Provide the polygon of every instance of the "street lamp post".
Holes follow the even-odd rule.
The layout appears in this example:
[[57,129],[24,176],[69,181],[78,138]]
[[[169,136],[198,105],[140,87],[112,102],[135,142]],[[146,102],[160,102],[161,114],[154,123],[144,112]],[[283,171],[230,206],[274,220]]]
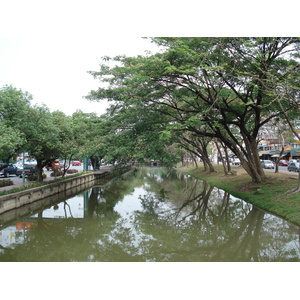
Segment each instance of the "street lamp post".
[[23,166],[22,171],[22,185],[24,188],[25,184],[25,172],[24,168],[25,158],[24,152],[23,151],[22,162]]

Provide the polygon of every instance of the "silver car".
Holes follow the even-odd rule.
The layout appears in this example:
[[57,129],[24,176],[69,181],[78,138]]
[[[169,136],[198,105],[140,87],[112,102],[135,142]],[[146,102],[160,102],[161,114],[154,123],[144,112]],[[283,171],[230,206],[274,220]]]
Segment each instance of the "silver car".
[[299,172],[300,164],[299,162],[292,162],[288,165],[287,169],[290,173],[292,171],[296,172]]
[[274,169],[275,167],[274,163],[270,160],[262,160],[261,163],[263,168],[266,169]]

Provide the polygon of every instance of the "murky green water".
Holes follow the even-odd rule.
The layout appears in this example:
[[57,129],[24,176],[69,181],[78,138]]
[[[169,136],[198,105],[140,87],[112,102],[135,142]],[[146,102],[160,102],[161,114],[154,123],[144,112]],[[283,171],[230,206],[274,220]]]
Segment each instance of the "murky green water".
[[8,224],[2,224],[0,235],[0,261],[110,261],[157,261],[161,262],[174,261],[188,262],[207,261],[300,261],[299,241],[300,233],[298,228],[277,217],[265,213],[249,204],[203,182],[182,174],[162,168],[155,169],[141,169],[133,175],[117,179],[105,184],[101,182],[85,192]]

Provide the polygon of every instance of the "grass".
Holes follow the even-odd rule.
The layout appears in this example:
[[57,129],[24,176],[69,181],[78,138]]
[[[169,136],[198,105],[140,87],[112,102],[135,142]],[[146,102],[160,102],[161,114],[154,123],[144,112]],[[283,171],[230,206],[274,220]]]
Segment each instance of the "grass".
[[182,167],[178,169],[192,176],[206,181],[217,187],[222,189],[228,192],[234,196],[244,200],[272,214],[279,216],[296,225],[300,226],[300,193],[289,195],[286,193],[293,188],[296,187],[298,175],[294,175],[270,172],[266,171],[267,179],[264,184],[256,184],[252,183],[250,176],[244,171],[242,167],[235,167],[233,170],[237,171],[236,176],[229,175],[225,177],[222,165],[214,165],[218,173],[210,173],[204,172],[200,164],[198,169],[191,165],[188,167]]

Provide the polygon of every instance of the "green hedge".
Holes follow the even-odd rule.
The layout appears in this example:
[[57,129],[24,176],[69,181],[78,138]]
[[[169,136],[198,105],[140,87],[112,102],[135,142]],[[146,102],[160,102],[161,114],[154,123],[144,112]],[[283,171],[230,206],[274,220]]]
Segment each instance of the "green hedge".
[[3,179],[5,180],[0,180],[0,187],[8,186],[13,185],[13,181],[10,179]]

